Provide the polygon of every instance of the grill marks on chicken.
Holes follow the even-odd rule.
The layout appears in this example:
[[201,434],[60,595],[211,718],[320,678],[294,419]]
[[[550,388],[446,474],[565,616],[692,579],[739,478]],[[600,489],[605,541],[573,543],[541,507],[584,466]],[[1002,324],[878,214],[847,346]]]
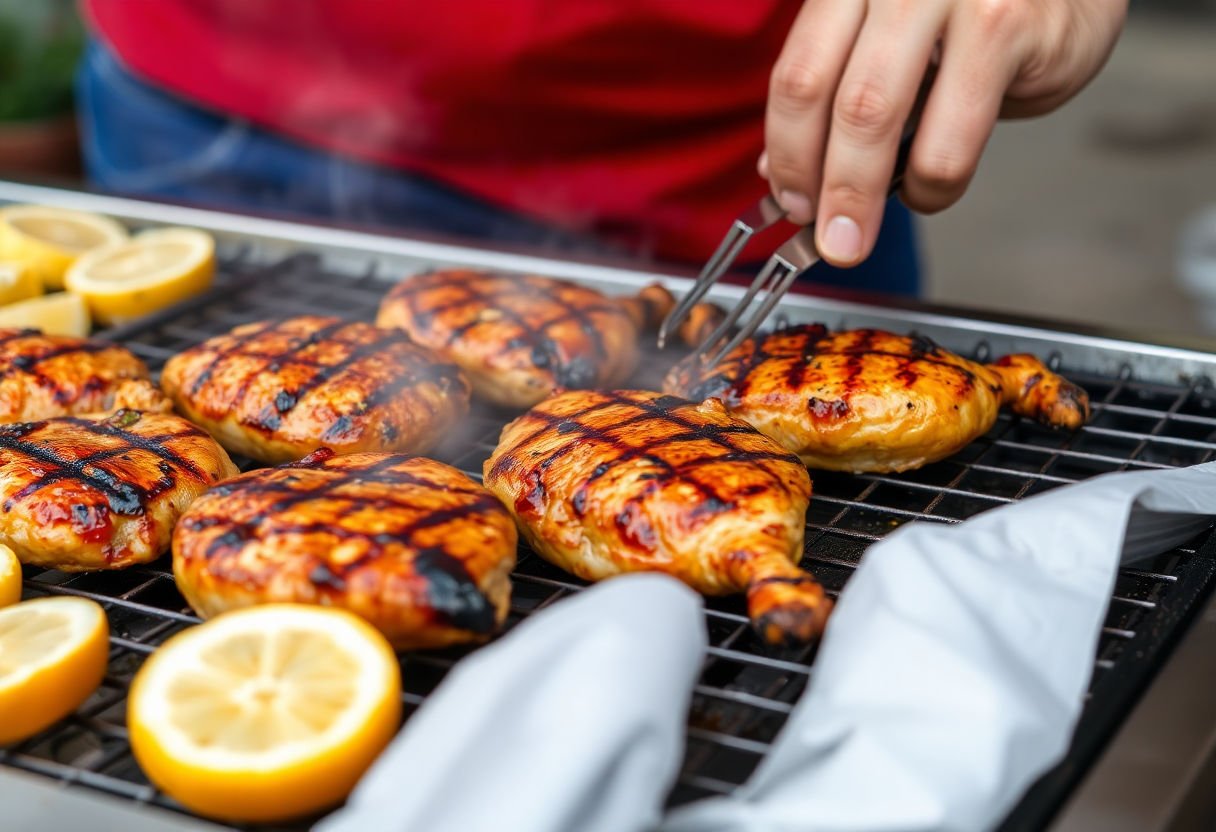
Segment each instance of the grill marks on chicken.
[[225,453],[209,435],[182,419],[171,415],[120,411],[107,418],[66,417],[0,426],[0,541],[12,547],[22,562],[67,571],[116,568],[153,560],[168,547],[173,526],[183,510],[211,485],[238,472]]
[[309,316],[244,325],[173,357],[165,366],[161,383],[180,412],[212,433],[226,448],[264,462],[290,462],[324,446],[341,453],[365,451],[424,451],[468,411],[469,387],[457,367],[439,359],[398,332],[328,317]]
[[1088,397],[1083,390],[1054,373],[1031,355],[1011,355],[988,365],[972,362],[943,349],[925,337],[906,337],[869,329],[831,333],[819,324],[787,328],[747,340],[709,371],[695,357],[676,366],[665,380],[664,390],[696,400],[717,397],[733,413],[793,452],[812,468],[860,472],[904,471],[948,457],[991,429],[1003,404],[1046,425],[1076,430],[1089,419]]
[[486,639],[502,624],[508,608],[510,589],[508,574],[515,564],[517,537],[513,519],[493,495],[450,466],[426,459],[384,454],[335,455],[321,450],[296,464],[250,472],[217,487],[196,503],[180,522],[173,542],[175,575],[179,587],[193,608],[206,618],[228,609],[275,601],[317,603],[344,607],[368,619],[399,649],[433,647]]
[[[624,381],[637,365],[639,336],[644,327],[657,325],[675,301],[661,285],[650,286],[633,298],[610,298],[593,289],[543,276],[455,269],[412,276],[395,286],[383,299],[377,320],[378,326],[402,328],[415,340],[458,364],[471,380],[475,395],[496,404],[514,408],[529,408],[558,388],[578,389],[614,386]],[[704,315],[697,322],[703,329],[707,322]]]
[[573,392],[555,395],[505,427],[498,446],[485,465],[485,483],[513,512],[527,541],[547,559],[584,579],[597,580],[632,571],[667,572],[707,595],[747,591],[749,613],[758,631],[770,642],[804,642],[818,636],[831,605],[820,586],[795,564],[801,558],[805,519],[812,484],[801,462],[712,401],[700,405],[652,392]]
[[137,357],[124,348],[104,341],[43,334],[33,329],[0,329],[0,423],[35,421],[54,417],[111,411],[123,408],[159,412],[171,410],[171,404],[148,378],[147,368]]

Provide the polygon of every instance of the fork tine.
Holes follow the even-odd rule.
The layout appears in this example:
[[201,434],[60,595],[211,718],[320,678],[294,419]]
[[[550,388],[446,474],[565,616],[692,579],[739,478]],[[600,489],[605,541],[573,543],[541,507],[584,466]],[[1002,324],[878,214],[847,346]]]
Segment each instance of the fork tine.
[[662,322],[658,334],[658,347],[663,348],[671,332],[675,331],[688,315],[693,307],[729,268],[754,232],[747,226],[736,219],[715,252],[703,269],[692,289],[683,297]]
[[701,342],[693,355],[703,355],[713,349],[714,345],[727,335],[734,325],[750,305],[764,284],[777,267],[777,256],[773,255],[763,266],[743,296],[723,319],[715,330]]
[[787,291],[796,277],[802,270],[782,258],[775,255],[772,260],[776,261],[773,265],[772,272],[775,276],[766,296],[757,309],[740,328],[738,332],[708,361],[706,368],[713,368],[728,354],[747,339],[752,336]]
[[716,250],[703,269],[692,288],[671,311],[661,324],[658,335],[658,347],[663,348],[670,336],[687,317],[693,308],[719,279],[728,271],[752,236],[771,227],[784,217],[784,212],[771,195],[765,195],[745,211],[734,221]]

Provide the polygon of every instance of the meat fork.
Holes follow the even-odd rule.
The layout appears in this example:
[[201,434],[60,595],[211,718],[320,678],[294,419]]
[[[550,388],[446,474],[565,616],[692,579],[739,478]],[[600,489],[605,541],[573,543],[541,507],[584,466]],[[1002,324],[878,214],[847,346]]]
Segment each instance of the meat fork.
[[[716,347],[748,309],[761,291],[766,292],[758,307],[739,328],[738,332],[703,365],[708,368],[715,366],[722,358],[755,333],[798,276],[821,260],[815,244],[815,224],[811,223],[797,231],[769,257],[741,299],[716,328],[697,348],[692,355],[702,357]],[[661,348],[713,285],[728,271],[749,240],[756,234],[773,226],[785,217],[785,212],[771,195],[766,195],[736,218],[721,243],[701,272],[693,287],[670,312],[659,329],[658,344]],[[894,195],[902,184],[914,133],[909,128],[900,144],[888,196]]]

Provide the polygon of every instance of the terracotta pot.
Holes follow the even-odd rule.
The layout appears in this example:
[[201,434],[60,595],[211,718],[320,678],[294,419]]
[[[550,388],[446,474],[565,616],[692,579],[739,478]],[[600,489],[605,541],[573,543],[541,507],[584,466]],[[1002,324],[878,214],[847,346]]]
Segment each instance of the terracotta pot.
[[0,122],[0,173],[26,178],[37,178],[40,174],[60,177],[79,177],[81,168],[76,119],[73,112],[65,115],[38,121]]

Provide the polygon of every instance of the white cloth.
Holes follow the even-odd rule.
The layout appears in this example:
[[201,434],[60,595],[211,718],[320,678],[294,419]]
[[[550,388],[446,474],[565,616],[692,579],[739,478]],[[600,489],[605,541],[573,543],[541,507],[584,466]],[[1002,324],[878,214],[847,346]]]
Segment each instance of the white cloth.
[[635,575],[606,582],[531,617],[506,638],[464,660],[433,694],[360,784],[347,807],[319,824],[319,832],[479,832],[625,832],[660,827],[663,832],[843,832],[847,830],[980,830],[996,825],[1028,786],[1063,755],[1079,714],[1119,562],[1163,552],[1201,531],[1216,512],[1216,463],[1193,468],[1106,476],[998,509],[960,525],[912,524],[871,547],[843,593],[824,639],[809,687],[754,777],[733,795],[690,804],[661,819],[661,806],[680,763],[687,706],[705,646],[698,598],[668,578]]
[[655,575],[632,575],[608,581],[533,615],[501,640],[463,660],[428,699],[360,783],[346,806],[314,827],[319,832],[508,832],[632,832],[656,825],[680,762],[689,701],[705,648],[705,635],[700,597],[673,579]]
[[730,797],[707,800],[677,810],[664,822],[663,832],[782,832],[864,830],[981,830],[997,825],[1028,786],[1065,753],[1092,673],[1096,645],[1119,562],[1160,553],[1192,537],[1210,523],[1203,516],[1216,515],[1216,462],[1192,468],[1105,476],[995,510],[955,527],[912,524],[871,547],[843,594],[828,627],[810,685],[772,749],[748,783]]

